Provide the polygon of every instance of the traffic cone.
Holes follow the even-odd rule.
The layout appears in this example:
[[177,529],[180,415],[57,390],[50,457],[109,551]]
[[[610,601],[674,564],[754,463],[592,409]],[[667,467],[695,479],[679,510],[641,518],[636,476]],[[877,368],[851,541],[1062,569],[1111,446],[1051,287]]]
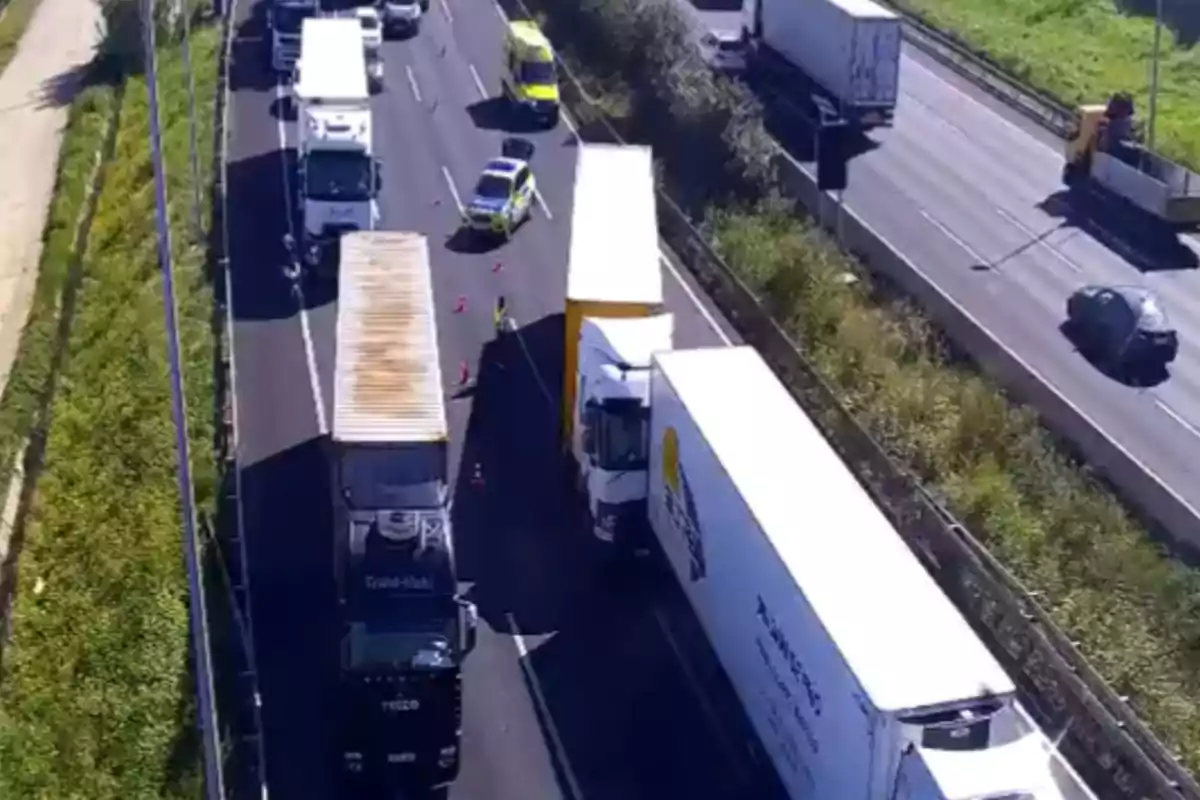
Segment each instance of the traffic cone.
[[467,303],[467,299],[465,295],[458,296],[454,310],[454,313],[463,313],[466,309]]
[[470,383],[470,373],[468,364],[466,360],[460,362],[459,380],[457,385],[461,386],[465,386]]
[[502,268],[502,262],[496,261],[492,269],[492,273],[498,273]]

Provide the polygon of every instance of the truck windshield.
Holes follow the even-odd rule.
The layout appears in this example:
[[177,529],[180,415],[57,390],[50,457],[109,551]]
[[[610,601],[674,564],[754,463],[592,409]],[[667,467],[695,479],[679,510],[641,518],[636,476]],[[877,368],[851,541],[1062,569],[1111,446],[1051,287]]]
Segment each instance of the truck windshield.
[[597,431],[597,446],[598,468],[607,471],[638,471],[647,469],[649,444],[649,410],[639,399],[608,399],[601,406]]
[[300,33],[303,20],[314,15],[313,10],[309,8],[284,6],[276,5],[272,10],[274,31],[288,35],[296,35]]
[[551,85],[556,83],[556,73],[553,61],[525,61],[520,64],[519,80],[521,84],[536,85]]
[[372,160],[365,153],[344,151],[312,151],[305,160],[305,195],[307,199],[326,202],[364,202],[373,196]]
[[352,623],[343,642],[343,666],[348,672],[369,673],[399,669],[410,670],[435,670],[451,668],[457,665],[457,608],[449,600],[438,605],[448,606],[449,616],[415,617],[402,610],[388,619],[386,623]]

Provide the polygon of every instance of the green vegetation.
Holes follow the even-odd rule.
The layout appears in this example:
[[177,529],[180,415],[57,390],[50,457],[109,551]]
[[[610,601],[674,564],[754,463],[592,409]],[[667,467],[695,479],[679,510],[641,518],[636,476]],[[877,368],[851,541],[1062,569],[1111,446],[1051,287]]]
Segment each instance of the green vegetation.
[[[888,0],[893,5],[916,14],[937,28],[957,35],[961,40],[1011,70],[1015,75],[1071,104],[1105,102],[1115,90],[1132,91],[1144,116],[1147,105],[1155,3],[1151,0],[1068,0],[1056,3],[1037,0]],[[1158,147],[1173,157],[1200,168],[1200,50],[1192,46],[1200,32],[1200,5],[1180,2],[1166,3],[1168,28],[1164,31],[1160,72],[1159,112],[1156,125]]]
[[10,0],[0,10],[0,59],[0,75],[4,72],[16,54],[21,38],[37,10],[42,0]]
[[[188,619],[157,250],[145,80],[133,75],[125,79],[114,153],[107,166],[81,265],[82,274],[58,384],[51,403],[44,465],[31,503],[0,693],[0,796],[18,798],[188,798],[200,796],[192,680],[189,668]],[[158,80],[172,226],[175,276],[198,503],[213,505],[216,472],[212,457],[212,292],[206,281],[203,242],[191,241],[186,81],[176,46],[160,51]],[[39,292],[41,313],[49,317],[72,256],[69,240],[81,190],[74,187],[102,137],[96,115],[112,114],[117,90],[97,86],[76,103],[67,148]],[[211,141],[220,31],[203,26],[192,33],[199,142]],[[8,405],[31,405],[48,369],[30,365],[5,399],[2,428],[7,449],[20,435],[23,423]],[[45,365],[55,347],[50,329],[35,324],[23,341],[23,363]],[[212,154],[202,153],[202,182],[207,187]],[[33,389],[22,396],[17,383]]]
[[[798,348],[875,437],[897,454],[1038,597],[1098,670],[1193,770],[1200,768],[1200,617],[1200,579],[1164,558],[1112,496],[1095,479],[1062,456],[1030,410],[1012,406],[991,381],[948,360],[930,326],[918,311],[872,290],[862,268],[779,199],[758,107],[744,91],[714,76],[691,56],[678,15],[668,4],[647,4],[637,0],[584,0],[578,5],[536,0],[535,11],[595,102],[574,101],[584,135],[597,124],[610,124],[627,140],[654,144],[664,186],[703,226],[713,243],[794,338]],[[847,272],[861,279],[848,285]]]

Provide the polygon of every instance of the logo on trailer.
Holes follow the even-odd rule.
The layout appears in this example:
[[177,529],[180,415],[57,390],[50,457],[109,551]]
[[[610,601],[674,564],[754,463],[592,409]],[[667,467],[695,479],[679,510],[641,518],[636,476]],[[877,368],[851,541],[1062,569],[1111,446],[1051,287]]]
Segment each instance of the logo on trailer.
[[678,434],[674,428],[668,427],[663,437],[662,463],[665,509],[674,527],[684,537],[689,551],[689,579],[694,582],[707,577],[707,568],[702,537],[693,493],[680,461]]

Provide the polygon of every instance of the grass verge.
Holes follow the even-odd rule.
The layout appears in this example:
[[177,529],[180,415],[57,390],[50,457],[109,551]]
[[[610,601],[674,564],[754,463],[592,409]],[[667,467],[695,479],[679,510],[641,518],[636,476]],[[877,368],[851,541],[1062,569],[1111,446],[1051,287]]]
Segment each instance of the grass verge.
[[[158,264],[145,80],[131,76],[126,85],[113,159],[108,167],[82,266],[82,279],[59,388],[52,401],[45,465],[35,492],[21,564],[21,592],[15,601],[0,698],[0,797],[166,798],[199,796],[201,779],[196,750],[194,699],[189,662],[187,594],[182,561],[174,446]],[[162,49],[159,60],[159,96],[172,225],[175,281],[189,411],[197,502],[212,507],[216,466],[211,458],[212,412],[211,290],[206,281],[204,243],[191,240],[187,89],[177,48]],[[192,32],[199,142],[210,142],[220,31],[205,26]],[[211,172],[211,154],[201,153],[202,186]]]
[[[892,5],[914,14],[995,60],[1032,85],[1071,104],[1105,102],[1114,91],[1127,90],[1134,94],[1144,120],[1147,112],[1155,7],[1153,0],[1069,0],[1052,4],[1038,0],[888,0]],[[1200,5],[1169,1],[1164,3],[1167,23],[1162,42],[1156,140],[1159,149],[1195,168],[1200,167],[1200,50],[1194,46],[1200,34]]]
[[[568,63],[578,65],[588,93],[601,99],[605,114],[625,140],[654,144],[663,184],[705,229],[711,241],[792,336],[798,348],[872,434],[931,489],[1028,586],[1109,683],[1195,773],[1200,762],[1200,576],[1163,557],[1109,491],[1086,470],[1063,456],[1031,410],[1012,405],[995,384],[948,356],[931,324],[916,309],[870,287],[864,269],[778,199],[779,186],[768,167],[770,149],[756,102],[741,89],[718,78],[695,60],[684,23],[669,4],[643,4],[636,0],[585,0],[579,4],[529,3]],[[847,272],[864,279],[847,285]]]
[[1,76],[16,54],[21,39],[40,4],[41,0],[10,0],[0,11],[0,71]]

